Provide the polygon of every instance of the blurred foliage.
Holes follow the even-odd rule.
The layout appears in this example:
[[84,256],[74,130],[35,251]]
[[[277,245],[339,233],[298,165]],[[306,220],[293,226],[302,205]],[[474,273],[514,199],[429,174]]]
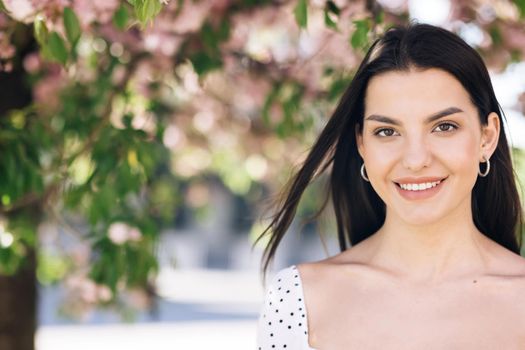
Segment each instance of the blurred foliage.
[[[0,0],[0,75],[22,77],[32,97],[27,106],[2,106],[0,118],[0,273],[15,274],[27,254],[27,246],[38,249],[38,279],[45,284],[64,282],[72,291],[69,307],[73,313],[85,311],[88,304],[117,305],[128,315],[127,292],[148,294],[148,288],[157,271],[158,232],[163,228],[172,226],[183,205],[190,207],[196,219],[205,218],[210,209],[206,178],[217,177],[233,194],[245,197],[249,205],[259,207],[264,188],[276,193],[289,176],[290,164],[298,165],[350,81],[369,43],[393,24],[406,22],[410,17],[407,4],[390,8],[387,1],[230,1],[138,0],[95,2],[87,0]],[[451,29],[461,34],[468,23],[481,38],[473,44],[493,70],[503,70],[509,63],[522,60],[525,50],[524,1],[517,0],[512,3],[464,1],[451,3]],[[305,196],[297,213],[304,218],[315,212],[322,186],[313,186]],[[45,215],[41,226],[33,228],[26,219],[36,205]],[[73,247],[60,246],[56,226],[74,238]],[[523,151],[514,152],[521,182],[525,173]],[[254,221],[251,236],[260,230],[260,224]]]

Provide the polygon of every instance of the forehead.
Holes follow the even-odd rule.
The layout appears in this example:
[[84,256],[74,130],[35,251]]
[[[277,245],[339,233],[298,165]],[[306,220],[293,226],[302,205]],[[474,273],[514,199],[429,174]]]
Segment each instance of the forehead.
[[440,69],[431,68],[425,70],[391,71],[377,75],[371,78],[368,84],[365,95],[365,115],[375,113],[401,117],[419,116],[424,117],[435,112],[451,106],[455,106],[467,112],[475,112],[475,107],[471,101],[468,93],[457,79],[449,73]]

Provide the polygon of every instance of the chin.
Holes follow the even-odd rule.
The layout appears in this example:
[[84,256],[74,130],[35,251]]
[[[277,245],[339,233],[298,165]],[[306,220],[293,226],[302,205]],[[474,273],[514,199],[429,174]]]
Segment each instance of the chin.
[[419,213],[418,210],[414,210],[410,212],[398,212],[398,215],[401,220],[402,221],[409,225],[417,226],[421,226],[430,225],[435,223],[439,221],[444,216],[433,210],[430,214],[428,210],[421,210]]

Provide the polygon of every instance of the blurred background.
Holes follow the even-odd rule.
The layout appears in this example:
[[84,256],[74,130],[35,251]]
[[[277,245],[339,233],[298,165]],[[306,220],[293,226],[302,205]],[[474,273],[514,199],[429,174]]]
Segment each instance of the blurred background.
[[[518,179],[525,184],[525,2],[521,0],[332,1],[318,0],[266,1],[200,0],[0,0],[0,350],[122,349],[255,349],[256,321],[265,295],[259,272],[265,239],[252,246],[271,218],[267,207],[302,161],[333,110],[371,42],[389,26],[414,20],[438,25],[456,32],[481,54],[489,68],[499,102],[504,111]],[[314,221],[305,220],[319,209],[323,185],[314,181],[302,200],[296,218],[278,251],[270,273],[291,264],[322,259],[339,253],[331,212]]]

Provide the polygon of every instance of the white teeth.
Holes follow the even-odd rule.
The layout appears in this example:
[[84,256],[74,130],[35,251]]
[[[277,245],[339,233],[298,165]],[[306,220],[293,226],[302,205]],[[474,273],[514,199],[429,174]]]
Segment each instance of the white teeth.
[[406,190],[415,191],[419,191],[431,188],[436,186],[442,181],[440,180],[441,181],[432,182],[417,184],[400,184],[400,187]]

